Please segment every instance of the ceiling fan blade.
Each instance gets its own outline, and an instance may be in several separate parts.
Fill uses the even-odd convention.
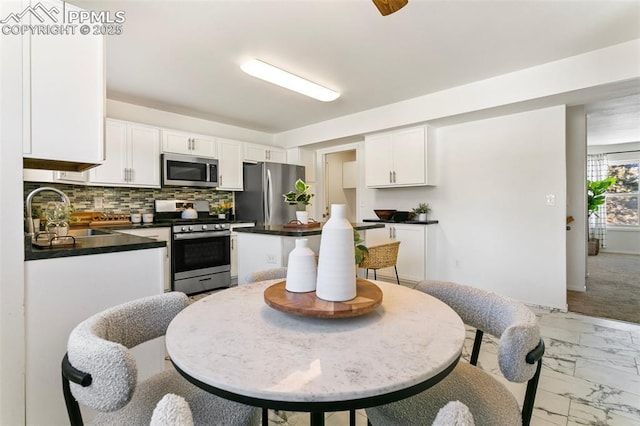
[[[408,3],[408,0],[372,0],[375,5],[383,16],[386,16],[393,13],[397,11],[403,7]]]

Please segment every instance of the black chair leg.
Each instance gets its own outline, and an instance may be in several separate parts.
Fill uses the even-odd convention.
[[[394,268],[395,272],[398,285],[400,285],[400,282],[398,274],[396,265],[394,265]]]
[[[355,409],[351,409],[349,413],[349,425],[352,426],[356,426],[356,413]]]
[[[377,280],[377,271],[378,270],[374,269],[374,280]]]
[[[262,426],[268,426],[268,409],[266,408],[262,408]]]

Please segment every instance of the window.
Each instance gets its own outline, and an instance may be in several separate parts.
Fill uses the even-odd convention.
[[[610,187],[606,196],[607,225],[614,226],[636,227],[640,226],[639,213],[639,201],[640,197],[639,186],[639,180],[640,160],[619,160],[609,162],[608,171],[608,176],[616,177],[616,184]]]

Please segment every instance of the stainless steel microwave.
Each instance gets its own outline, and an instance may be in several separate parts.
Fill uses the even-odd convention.
[[[218,160],[209,158],[197,157],[188,155],[172,154],[167,153],[161,155],[162,186],[216,187],[218,186]]]

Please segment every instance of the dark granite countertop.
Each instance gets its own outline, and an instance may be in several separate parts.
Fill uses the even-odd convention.
[[[164,247],[166,246],[166,242],[143,237],[135,236],[101,228],[101,230],[109,232],[104,235],[98,235],[86,237],[76,237],[76,247],[60,247],[51,249],[35,247],[31,244],[31,238],[27,235],[25,238],[25,261],[87,255],[108,253]],[[151,225],[138,225],[138,229],[145,228],[151,228]],[[127,227],[131,230],[137,228]]]
[[[402,224],[406,224],[425,225],[438,224],[438,220],[429,220],[424,222],[412,220],[402,221],[385,220],[375,219],[364,219],[363,222],[372,223],[385,223]]]
[[[286,228],[282,225],[260,226],[240,228],[235,229],[235,232],[240,233],[249,233],[269,235],[280,236],[286,236],[299,237],[315,235],[321,235],[322,223],[320,227],[300,229],[292,228]],[[377,223],[375,224],[362,223],[351,224],[357,230],[361,230],[381,228],[385,225]]]

